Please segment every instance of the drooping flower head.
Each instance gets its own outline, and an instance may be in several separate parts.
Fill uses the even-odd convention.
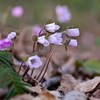
[[[52,35],[50,35],[48,39],[50,43],[58,45],[62,45],[61,41],[62,43],[62,37],[61,39],[62,35],[61,33],[56,33]]]
[[[38,43],[45,45],[43,46],[47,46],[51,43],[46,39],[45,40],[45,35],[38,37],[37,42],[40,42]]]
[[[60,5],[56,6],[56,9],[55,9],[58,21],[61,23],[67,23],[71,20],[72,16],[70,11],[69,10],[67,6],[61,6]]]
[[[19,18],[22,17],[22,16],[24,12],[24,10],[22,6],[17,6],[13,8],[11,13],[13,17]]]
[[[42,65],[42,61],[41,61],[40,57],[39,57],[36,55],[34,56],[29,57],[27,62],[29,66],[31,69],[40,67]]]
[[[76,39],[71,39],[68,45],[68,46],[72,47],[76,47],[78,44]]]
[[[16,37],[16,32],[11,32],[7,37],[8,39],[12,39]]]
[[[56,23],[52,23],[45,25],[46,30],[49,32],[53,32],[57,31],[60,27],[61,26],[54,24]]]
[[[35,26],[33,30],[34,35],[39,36],[39,34],[42,29],[43,28],[39,26]]]
[[[74,28],[72,29],[67,29],[67,35],[72,36],[79,36],[80,35],[79,28]]]

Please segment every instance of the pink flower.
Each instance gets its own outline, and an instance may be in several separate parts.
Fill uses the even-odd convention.
[[[8,48],[13,44],[12,40],[6,38],[0,41],[0,50],[5,49],[7,46]]]
[[[38,26],[35,26],[33,30],[34,35],[35,35],[39,36],[40,31],[42,30],[42,27]]]
[[[80,35],[79,28],[75,28],[73,29],[67,29],[67,34],[70,36],[79,36]]]
[[[72,17],[71,13],[68,8],[67,6],[62,6],[58,5],[55,10],[56,12],[57,18],[60,23],[66,23],[70,21]]]
[[[37,42],[40,42],[38,43],[45,45],[43,46],[48,46],[50,44],[48,40],[46,40],[44,35],[39,37],[38,36]]]
[[[0,50],[4,49],[5,47],[5,46],[2,40],[0,42]]]
[[[45,26],[47,31],[50,32],[54,32],[60,28],[60,26],[55,24],[56,23],[50,23],[52,24],[48,24]]]
[[[61,41],[62,43],[62,37],[61,39],[62,35],[61,33],[56,33],[52,35],[50,35],[48,39],[50,43],[58,45],[62,45]]]
[[[23,7],[19,6],[17,6],[13,8],[11,13],[12,15],[13,16],[17,18],[23,17],[22,16],[24,12],[24,11]]]
[[[40,57],[39,57],[36,55],[34,56],[29,57],[27,62],[29,66],[31,69],[40,67],[42,65],[42,61],[41,61]]]
[[[16,32],[11,32],[7,37],[8,39],[12,39],[16,37]]]
[[[78,45],[77,40],[73,39],[71,39],[68,45],[68,46],[75,47]]]

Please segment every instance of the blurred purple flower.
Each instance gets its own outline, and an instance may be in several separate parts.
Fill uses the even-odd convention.
[[[36,55],[34,56],[29,57],[27,62],[29,66],[31,69],[40,67],[42,65],[42,61],[41,61],[40,57],[39,57]]]
[[[22,16],[24,12],[24,10],[22,6],[17,6],[13,8],[11,12],[12,16],[18,18],[22,17]]]
[[[73,29],[67,29],[67,34],[70,36],[79,36],[80,35],[79,28],[75,28]]]
[[[47,46],[51,43],[47,40],[46,40],[44,35],[39,37],[38,38],[37,42],[40,42],[38,43],[45,45],[43,46]]]
[[[5,47],[5,46],[2,40],[0,40],[0,50],[4,49]]]
[[[7,46],[8,48],[13,44],[12,40],[6,38],[0,41],[0,50],[5,49]]]
[[[68,46],[75,47],[78,45],[77,40],[73,39],[71,39],[68,45]]]
[[[52,23],[48,24],[45,26],[47,31],[52,32],[54,32],[60,28],[60,26],[55,24],[56,23]]]
[[[50,35],[48,39],[50,43],[58,45],[62,45],[61,41],[62,43],[62,37],[61,39],[62,35],[61,33],[56,33],[52,35]]]
[[[7,37],[8,39],[12,39],[16,37],[16,32],[11,32]]]
[[[38,26],[35,26],[33,30],[34,35],[35,35],[39,36],[40,31],[42,30],[42,27]]]
[[[71,13],[68,8],[69,7],[65,6],[58,5],[57,7],[56,5],[55,13],[56,11],[57,18],[60,23],[66,23],[70,21],[72,17]]]

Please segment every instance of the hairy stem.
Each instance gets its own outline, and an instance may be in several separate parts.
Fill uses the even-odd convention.
[[[26,75],[30,68],[29,69],[29,65],[22,76],[23,77]]]
[[[17,73],[18,74],[19,74],[23,63],[25,62],[23,60],[22,62]]]
[[[31,78],[33,74],[34,70],[35,69],[32,69],[31,74],[28,80],[28,82]]]
[[[33,54],[35,51],[35,46],[36,42],[34,42],[33,45]]]
[[[48,68],[48,66],[52,56],[55,51],[59,46],[56,46],[52,51],[48,58],[47,62],[44,68],[45,68],[44,72],[39,82],[41,82]]]
[[[52,47],[50,45],[50,49],[49,52],[47,56],[47,58],[42,68],[42,69],[39,74],[36,78],[36,80],[38,80],[44,69],[46,65],[49,58],[49,57]]]

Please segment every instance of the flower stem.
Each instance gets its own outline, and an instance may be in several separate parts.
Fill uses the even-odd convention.
[[[41,34],[41,33],[44,29],[43,27],[39,33],[39,37]]]
[[[22,62],[17,73],[18,74],[19,74],[23,63],[25,62],[23,60]]]
[[[35,69],[32,69],[31,74],[28,80],[28,82],[31,78],[33,74],[34,70]]]
[[[29,65],[22,76],[23,77],[26,75],[30,68],[29,69]]]
[[[39,82],[41,82],[48,68],[49,63],[53,54],[55,51],[59,46],[56,46],[52,51],[48,58],[47,63],[46,63],[44,72]]]
[[[33,54],[35,51],[35,46],[36,42],[34,42],[33,45]]]
[[[37,77],[36,76],[36,80],[38,80],[44,69],[46,65],[49,58],[49,57],[52,47],[50,45],[50,49],[49,52],[47,56],[47,58],[43,66],[41,71]]]

